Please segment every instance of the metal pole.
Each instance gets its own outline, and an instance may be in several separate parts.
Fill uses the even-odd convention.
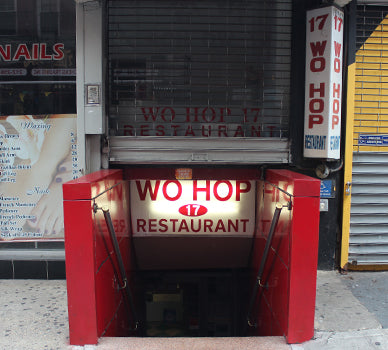
[[[138,327],[138,320],[134,304],[132,295],[127,278],[125,269],[117,238],[115,232],[110,214],[109,209],[107,208],[101,208],[104,214],[104,217],[107,225],[111,240],[113,245],[120,271],[122,282],[125,285],[120,288],[125,289],[125,293],[131,309],[132,311],[133,318],[135,321],[135,331]]]
[[[255,327],[256,325],[251,323],[251,319],[250,321],[252,311],[256,298],[257,292],[259,287],[263,287],[262,281],[262,277],[267,259],[269,251],[273,237],[283,206],[277,203],[275,210],[267,239],[265,247],[256,278],[256,280],[249,304],[247,316],[247,322],[250,327]]]

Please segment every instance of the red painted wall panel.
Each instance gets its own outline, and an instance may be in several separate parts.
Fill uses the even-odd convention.
[[[77,345],[90,344],[94,344],[98,341],[95,287],[95,268],[94,241],[93,232],[92,209],[90,201],[64,201],[65,233],[66,271],[69,324],[69,328],[70,344]]]
[[[129,322],[125,305],[114,270],[119,271],[117,261],[113,253],[113,248],[102,210],[93,211],[95,205],[108,208],[119,242],[126,271],[130,274],[131,268],[129,210],[129,190],[127,181],[122,182],[122,170],[107,170],[97,172],[67,183],[63,185],[64,200],[66,266],[68,293],[70,344],[75,345],[96,344],[101,335],[112,336],[129,334]]]
[[[102,170],[86,175],[74,180],[68,182],[63,185],[63,200],[80,200],[82,199],[89,200],[93,197],[92,192],[92,187],[98,185],[102,190],[103,186],[104,180],[113,181],[118,181],[122,179],[122,170]]]
[[[314,324],[316,276],[318,253],[320,181],[288,170],[267,170],[264,182],[258,182],[258,220],[252,259],[252,266],[253,276],[256,277],[275,209],[276,204],[284,205],[272,241],[264,271],[262,282],[266,287],[259,287],[253,316],[260,327],[251,329],[251,334],[262,335],[285,335],[288,343],[298,343],[311,339],[314,331]],[[285,206],[290,200],[293,205],[289,208]]]
[[[319,228],[319,198],[304,197],[300,198],[294,198],[293,220],[292,223],[290,271],[290,283],[289,326],[289,330],[287,338],[289,343],[299,343],[312,338],[314,333],[313,326],[314,322],[316,287],[316,277],[318,254]]]

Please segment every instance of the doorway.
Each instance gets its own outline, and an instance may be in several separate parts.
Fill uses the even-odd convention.
[[[139,273],[140,296],[139,300],[142,318],[143,329],[142,330],[143,336],[152,337],[217,337],[242,336],[244,331],[248,294],[248,269],[211,269],[209,270],[179,270],[143,271]]]

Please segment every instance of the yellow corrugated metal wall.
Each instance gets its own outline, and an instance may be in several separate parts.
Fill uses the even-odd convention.
[[[381,266],[388,264],[388,6],[359,6],[357,10],[357,42],[356,63],[348,68],[348,107],[347,116],[343,203],[342,242],[340,267]]]
[[[388,151],[387,147],[369,146],[359,145],[359,135],[368,134],[388,134],[388,16],[386,16],[356,53],[356,70],[355,93],[354,128],[353,148],[354,152],[370,151],[374,152],[381,151],[385,152]]]

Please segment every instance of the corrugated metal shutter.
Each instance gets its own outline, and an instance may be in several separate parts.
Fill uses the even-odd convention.
[[[110,0],[108,6],[109,106],[110,160],[117,163],[146,162],[185,162],[190,161],[231,163],[288,162],[289,155],[288,134],[291,49],[291,0],[200,0],[152,0],[132,1]]]
[[[388,16],[388,7],[374,6],[359,6],[357,20],[356,86],[355,106],[353,156],[352,193],[351,206],[349,257],[349,262],[361,265],[388,263]]]

